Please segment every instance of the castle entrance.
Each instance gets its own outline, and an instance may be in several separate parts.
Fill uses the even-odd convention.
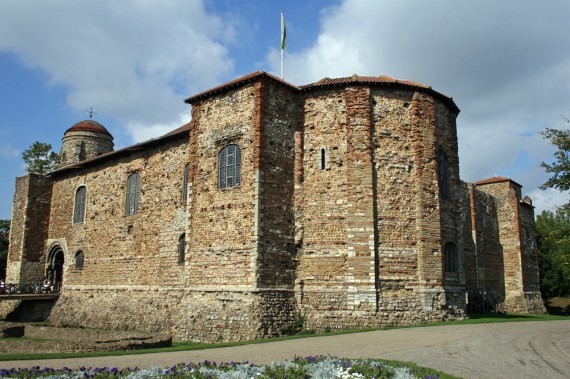
[[[63,276],[64,254],[63,249],[59,246],[53,247],[48,256],[48,265],[46,275],[48,279],[52,284],[54,289],[58,292],[60,291],[62,286],[63,280]]]

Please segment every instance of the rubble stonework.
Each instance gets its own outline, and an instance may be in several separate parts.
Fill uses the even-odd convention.
[[[68,161],[45,178],[32,175],[17,179],[7,277],[16,283],[51,275],[63,289],[51,310],[50,319],[57,326],[83,326],[168,332],[175,338],[207,342],[245,340],[277,335],[303,318],[306,328],[319,331],[418,323],[465,317],[467,293],[471,288],[491,290],[504,310],[515,312],[543,311],[539,293],[533,208],[528,200],[521,200],[520,185],[505,178],[467,184],[460,181],[455,118],[459,111],[451,99],[421,84],[382,77],[327,78],[299,88],[263,72],[256,72],[185,100],[192,105],[192,122],[162,137],[119,150],[94,145],[89,158],[69,160],[77,141],[67,147]],[[219,189],[220,151],[231,144],[240,147],[240,185]],[[125,212],[129,174],[137,172],[141,178],[136,214]],[[86,187],[85,220],[74,220],[75,195],[80,187]],[[456,269],[445,267],[445,244],[456,246]]]

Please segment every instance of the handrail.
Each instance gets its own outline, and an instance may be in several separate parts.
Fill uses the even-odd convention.
[[[59,283],[51,284],[49,285],[37,282],[33,284],[25,283],[15,284],[11,283],[5,284],[0,284],[0,295],[28,294],[47,294],[60,293],[61,289],[61,284]]]
[[[476,288],[472,287],[467,289],[468,293],[468,311],[485,313],[490,312],[497,312],[497,299],[493,293],[487,285],[485,285],[485,289]]]

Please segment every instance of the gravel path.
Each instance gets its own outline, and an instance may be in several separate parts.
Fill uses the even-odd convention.
[[[39,366],[44,367],[132,367],[169,366],[181,362],[220,361],[248,361],[256,363],[265,363],[302,356],[323,354],[351,358],[382,358],[415,362],[422,366],[431,367],[464,378],[570,378],[570,320],[557,321],[542,321],[465,325],[436,326],[368,332],[265,343],[260,344],[193,351],[122,356],[32,361],[10,361],[0,362],[2,368]]]

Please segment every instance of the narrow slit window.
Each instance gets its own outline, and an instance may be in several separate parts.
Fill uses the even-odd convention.
[[[448,164],[447,156],[442,150],[438,150],[438,181],[440,193],[443,199],[448,199],[450,194],[449,187]]]
[[[321,148],[320,154],[321,170],[325,170],[327,167],[327,159],[326,148]]]
[[[189,164],[186,164],[184,168],[183,180],[182,199],[183,202],[186,202],[188,197],[188,190],[189,170]]]
[[[185,234],[183,234],[179,237],[178,246],[178,262],[179,264],[183,264],[185,261],[185,249],[186,247]]]

